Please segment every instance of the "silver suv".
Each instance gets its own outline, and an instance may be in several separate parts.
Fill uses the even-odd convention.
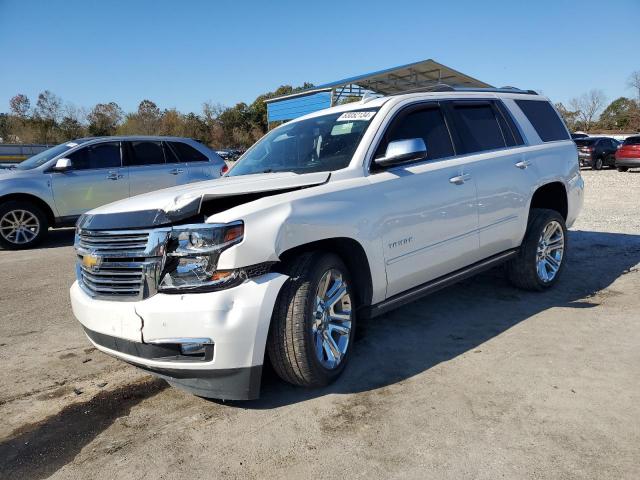
[[[61,144],[44,151],[13,167],[0,170],[0,246],[9,249],[22,249],[34,246],[44,238],[49,227],[72,226],[84,212],[108,203],[151,191],[199,181],[218,178],[225,164],[221,157],[205,146],[191,139],[174,137],[114,137],[84,138]]]

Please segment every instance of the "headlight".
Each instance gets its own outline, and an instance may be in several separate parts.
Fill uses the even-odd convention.
[[[221,252],[233,245],[240,243],[243,239],[244,225],[241,221],[227,224],[205,224],[178,226],[172,229],[168,242],[165,266],[159,288],[162,292],[209,291],[228,287],[241,283],[244,279],[243,271],[231,270],[223,271],[217,270],[217,264]]]

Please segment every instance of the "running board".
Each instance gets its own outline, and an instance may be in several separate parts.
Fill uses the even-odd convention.
[[[518,254],[518,249],[512,249],[493,256],[464,268],[456,271],[423,284],[401,293],[395,295],[381,302],[364,309],[360,314],[366,318],[371,318],[379,316],[429,294],[499,265],[514,257]]]

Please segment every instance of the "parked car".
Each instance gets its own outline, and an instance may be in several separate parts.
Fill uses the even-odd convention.
[[[33,247],[45,237],[49,227],[73,226],[81,214],[96,207],[118,200],[150,191],[218,177],[225,162],[210,149],[192,139],[172,137],[102,137],[98,138],[84,138],[64,143],[46,150],[8,169],[0,169],[0,246],[9,249],[21,249]]]
[[[617,140],[607,137],[589,137],[574,140],[578,148],[578,153],[581,166],[590,167],[594,170],[600,170],[605,166],[615,167],[615,155],[620,144]]]
[[[232,160],[233,154],[230,150],[217,150],[214,152],[220,156],[220,157],[226,161],[228,161]]]
[[[626,138],[621,146],[617,151],[615,157],[615,165],[620,172],[626,172],[629,168],[633,168],[635,167],[640,168],[640,135],[638,136],[632,136]]]
[[[216,150],[216,153],[225,160],[228,161],[236,161],[244,152],[244,151],[237,149],[226,149],[224,150]]]
[[[584,133],[571,133],[571,138],[574,139],[589,138],[589,135],[588,135]]]
[[[73,311],[91,342],[101,351],[138,366],[200,396],[228,399],[249,399],[258,397],[263,362],[267,357],[280,377],[295,385],[312,388],[326,385],[341,375],[353,351],[355,326],[360,319],[380,315],[454,282],[503,263],[514,286],[542,292],[557,284],[567,257],[567,229],[577,217],[583,201],[583,185],[575,146],[558,113],[547,99],[524,91],[491,89],[475,91],[466,90],[402,94],[338,106],[295,119],[270,131],[221,179],[154,192],[100,207],[82,216],[78,223],[76,239],[77,279],[70,291]]]

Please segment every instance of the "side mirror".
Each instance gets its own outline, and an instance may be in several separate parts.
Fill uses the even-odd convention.
[[[399,140],[390,142],[387,147],[384,157],[378,158],[374,160],[375,164],[379,166],[384,167],[405,163],[422,160],[427,158],[427,148],[423,139],[421,138],[411,138],[413,139]]]
[[[55,165],[52,170],[60,172],[69,171],[72,167],[72,162],[70,159],[66,158],[60,158],[62,159],[58,159]]]

